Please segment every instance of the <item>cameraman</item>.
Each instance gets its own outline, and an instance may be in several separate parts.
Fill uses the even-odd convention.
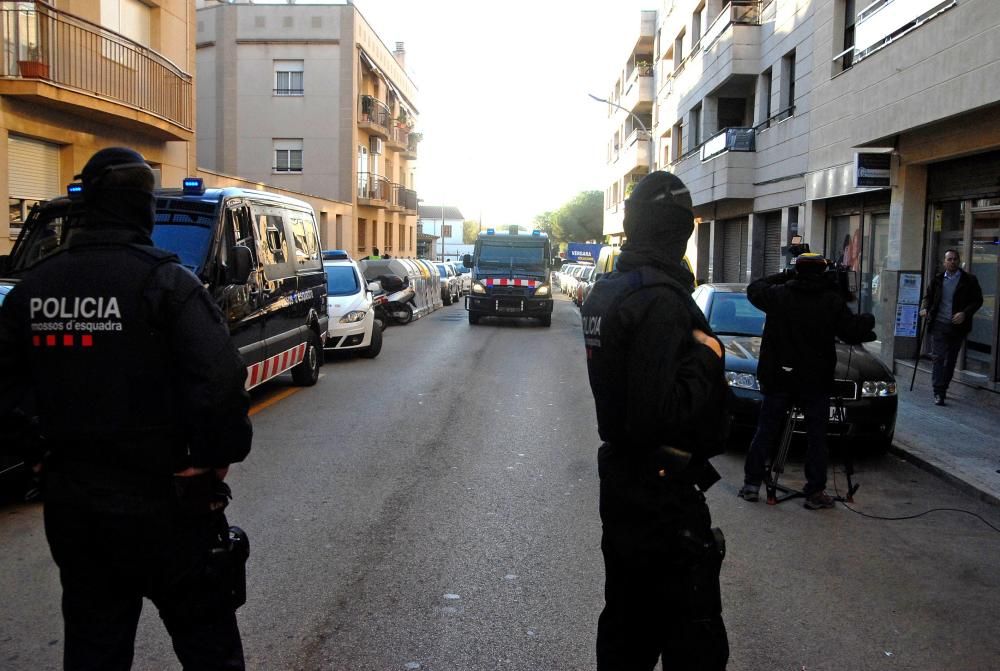
[[[603,671],[653,669],[662,657],[663,668],[705,671],[724,670],[728,657],[728,641],[722,617],[719,578],[723,549],[713,530],[704,491],[719,478],[707,459],[721,452],[725,431],[728,388],[724,376],[721,347],[690,295],[693,278],[681,262],[693,225],[692,202],[688,189],[676,176],[659,170],[644,177],[625,204],[624,229],[627,238],[615,270],[598,281],[581,309],[589,378],[595,401],[599,434],[604,443],[599,449],[600,513],[603,529],[601,546],[606,568],[605,606],[599,618],[597,638],[597,669]]]
[[[740,497],[749,502],[758,501],[760,486],[765,476],[765,462],[781,432],[789,410],[797,406],[804,413],[808,444],[805,462],[805,507],[812,510],[833,507],[833,499],[825,493],[827,470],[826,433],[836,360],[835,336],[849,344],[860,344],[874,339],[874,317],[867,313],[856,315],[850,311],[832,273],[827,273],[828,261],[819,254],[803,253],[795,259],[794,270],[759,279],[749,285],[747,291],[749,301],[767,314],[761,347],[757,375],[764,396],[759,415],[758,426],[745,461],[745,483],[739,493]]]

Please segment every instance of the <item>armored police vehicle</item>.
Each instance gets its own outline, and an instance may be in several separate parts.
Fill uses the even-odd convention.
[[[308,203],[276,194],[241,188],[204,188],[201,178],[184,179],[183,189],[157,189],[155,226],[152,235],[154,246],[175,252],[182,263],[201,279],[224,313],[234,342],[247,365],[246,388],[251,389],[289,370],[296,385],[312,385],[317,381],[328,327],[326,279],[314,211]],[[0,277],[15,281],[31,264],[61,248],[85,218],[80,184],[73,184],[69,195],[34,206],[9,257],[0,257]]]
[[[517,227],[512,226],[507,234],[490,229],[478,236],[473,254],[464,256],[463,264],[472,269],[471,294],[465,298],[469,324],[477,324],[481,317],[489,316],[538,318],[545,327],[550,326],[553,307],[549,270],[560,265],[561,259],[554,258],[548,236],[536,230],[529,234],[519,234]]]

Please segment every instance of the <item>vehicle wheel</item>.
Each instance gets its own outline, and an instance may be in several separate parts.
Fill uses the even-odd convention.
[[[311,331],[309,339],[307,340],[305,354],[302,362],[290,370],[294,384],[301,386],[310,386],[315,385],[319,377],[319,369],[321,364],[322,350],[322,344],[317,334]]]
[[[396,322],[403,325],[408,324],[413,319],[413,312],[411,307],[405,303],[400,303],[389,309],[390,313]]]
[[[480,315],[476,313],[470,311],[468,314],[468,318],[469,324],[473,325],[478,324],[480,319]]]
[[[382,347],[383,341],[383,337],[381,329],[376,325],[373,329],[370,344],[368,347],[360,351],[360,357],[372,359],[378,356]]]
[[[551,315],[547,315],[545,316],[540,318],[540,322],[543,327],[549,327],[551,326],[551,322],[552,320]]]
[[[452,304],[452,297],[450,292],[447,292],[442,295],[442,299],[443,305],[448,306]]]

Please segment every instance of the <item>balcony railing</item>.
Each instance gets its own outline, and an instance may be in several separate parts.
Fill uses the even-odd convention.
[[[416,191],[406,188],[403,184],[392,183],[392,196],[391,205],[407,210],[417,210],[417,196]]]
[[[755,129],[750,127],[729,127],[723,129],[707,140],[701,146],[701,160],[706,160],[725,152],[755,152]]]
[[[402,127],[398,125],[394,125],[390,134],[390,140],[395,144],[404,147],[408,147],[410,130],[408,127]]]
[[[941,13],[957,5],[956,0],[908,0],[904,2],[896,0],[877,0],[858,12],[855,27],[855,62],[859,61],[874,52]]]
[[[359,120],[363,123],[367,123],[382,127],[388,134],[389,122],[391,116],[389,108],[382,102],[373,96],[367,95],[361,95],[359,98]]]
[[[386,178],[377,174],[368,172],[358,172],[358,184],[357,197],[361,199],[385,201],[389,202],[392,196],[392,183]]]
[[[187,130],[192,130],[192,77],[154,51],[93,23],[59,10],[39,0],[23,0],[15,2],[5,0],[0,3],[3,37],[3,58],[0,64],[0,76],[7,78],[39,79],[128,106],[162,118]]]
[[[702,37],[700,41],[702,51],[708,51],[730,25],[760,25],[761,19],[761,3],[757,0],[733,0],[725,6]]]

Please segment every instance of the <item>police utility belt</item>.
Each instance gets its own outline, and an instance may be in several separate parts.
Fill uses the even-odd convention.
[[[645,464],[641,467],[646,474],[663,480],[668,483],[683,486],[695,486],[700,492],[705,492],[721,479],[720,475],[707,459],[697,457],[690,452],[670,446],[662,445],[648,450],[645,455]],[[624,449],[622,444],[608,441],[608,445],[614,450]]]

